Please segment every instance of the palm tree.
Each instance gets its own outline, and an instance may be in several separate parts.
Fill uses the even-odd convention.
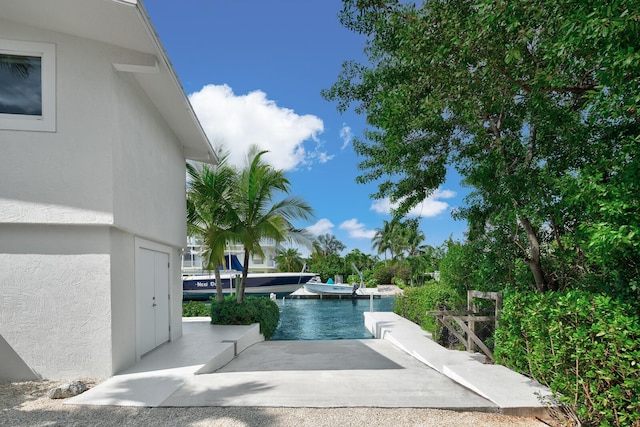
[[[375,258],[368,254],[363,253],[358,248],[354,248],[344,257],[346,266],[351,267],[353,263],[360,271],[368,270],[372,269],[374,264],[377,262]]]
[[[221,152],[219,163],[215,166],[211,167],[205,164],[198,168],[190,164],[186,164],[189,178],[187,193],[187,228],[189,236],[196,236],[202,238],[204,251],[203,256],[205,269],[215,271],[217,301],[222,301],[223,297],[219,267],[223,262],[226,241],[233,238],[229,213],[232,209],[231,202],[231,197],[236,175],[235,170],[226,164],[228,155]]]
[[[237,293],[237,303],[243,303],[250,253],[254,253],[264,256],[259,241],[264,238],[271,238],[278,242],[290,240],[302,243],[308,243],[308,235],[302,230],[295,229],[290,221],[297,219],[308,219],[313,215],[311,207],[299,197],[287,197],[276,203],[272,203],[277,191],[288,195],[290,191],[290,183],[282,170],[277,170],[263,161],[262,156],[268,151],[258,151],[258,147],[252,147],[249,152],[246,167],[240,172],[233,193],[232,229],[236,240],[244,245],[244,254],[242,280]]]
[[[290,248],[280,253],[275,258],[278,267],[278,271],[283,272],[288,272],[301,271],[304,265],[304,262],[298,250],[294,248]]]
[[[406,221],[402,223],[401,232],[403,244],[403,250],[407,251],[407,256],[415,256],[421,253],[424,248],[422,244],[425,238],[424,232],[419,229],[419,220],[414,218]]]
[[[28,79],[31,72],[41,63],[41,58],[32,56],[3,54],[0,63],[0,68],[9,71],[12,76],[22,79]]]
[[[384,254],[386,259],[387,250],[390,254],[393,260],[396,256],[394,240],[394,234],[397,222],[395,220],[389,221],[384,220],[382,228],[376,228],[376,232],[372,240],[372,247],[376,249],[378,254]]]

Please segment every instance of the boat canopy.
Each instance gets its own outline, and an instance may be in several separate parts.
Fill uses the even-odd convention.
[[[220,266],[221,271],[222,270],[230,270],[243,271],[243,265],[238,259],[236,255],[226,255],[224,258],[224,266]]]

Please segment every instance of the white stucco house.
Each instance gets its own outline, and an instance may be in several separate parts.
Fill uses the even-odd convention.
[[[132,365],[153,348],[181,336],[181,251],[186,245],[185,202],[185,159],[215,163],[217,158],[194,113],[144,8],[135,0],[0,0],[0,379],[58,379],[85,376],[108,377]]]

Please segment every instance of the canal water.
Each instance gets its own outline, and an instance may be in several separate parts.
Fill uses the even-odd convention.
[[[366,299],[293,299],[277,300],[280,308],[280,320],[276,331],[271,340],[324,340],[347,339],[360,339],[373,338],[364,325],[364,312],[370,311],[370,300]],[[373,310],[377,312],[393,312],[394,297],[386,297],[373,300]]]

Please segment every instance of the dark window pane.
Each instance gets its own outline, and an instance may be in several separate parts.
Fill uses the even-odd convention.
[[[0,54],[0,113],[5,114],[33,115],[38,116],[42,116],[42,82],[41,67],[42,57],[16,55]]]

